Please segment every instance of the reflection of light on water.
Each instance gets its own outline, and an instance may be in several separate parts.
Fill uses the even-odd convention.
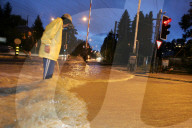
[[[92,77],[96,76],[100,74],[101,70],[97,65],[90,65],[86,64],[84,71],[86,76],[88,77]]]
[[[89,74],[90,68],[91,67],[87,64],[86,63],[85,69],[85,73],[88,74]]]
[[[94,77],[100,74],[101,70],[98,66],[99,65],[95,65],[81,64],[71,64],[70,67],[71,71],[70,69],[70,72],[63,72],[62,75],[64,76],[68,76],[74,78],[87,78]]]
[[[68,57],[68,55],[61,55],[61,60],[66,61]]]

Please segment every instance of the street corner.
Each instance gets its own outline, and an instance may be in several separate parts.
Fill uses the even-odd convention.
[[[109,82],[117,82],[126,81],[134,78],[135,75],[130,73],[118,70],[114,69],[111,69],[109,76],[109,80],[108,78]]]

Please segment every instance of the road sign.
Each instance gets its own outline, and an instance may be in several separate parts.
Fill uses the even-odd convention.
[[[156,40],[157,45],[157,49],[159,49],[162,44],[162,41]]]
[[[17,38],[14,40],[14,43],[18,45],[21,44],[21,40]]]

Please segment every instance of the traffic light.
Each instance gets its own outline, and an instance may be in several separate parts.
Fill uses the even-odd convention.
[[[163,15],[162,21],[162,25],[160,37],[162,40],[166,40],[167,39],[167,35],[171,32],[168,31],[168,27],[169,29],[171,25],[169,23],[171,22],[171,18],[170,18],[167,16]]]

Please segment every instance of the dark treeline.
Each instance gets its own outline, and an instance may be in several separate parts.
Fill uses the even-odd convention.
[[[113,31],[109,32],[109,33],[105,39],[101,48],[101,54],[104,58],[104,61],[111,64],[113,64],[111,63],[125,65],[129,63],[128,62],[130,55],[132,55],[133,51],[133,46],[135,33],[136,19],[136,14],[133,21],[130,20],[130,18],[129,14],[127,10],[125,10],[118,24],[117,37]],[[184,33],[182,37],[177,39],[174,39],[170,42],[163,41],[163,43],[159,50],[157,52],[157,56],[160,60],[165,58],[176,57],[191,58],[192,56],[192,39],[191,41],[192,33],[192,3],[190,3],[190,7],[191,7],[188,11],[188,13],[183,15],[180,22],[178,23],[182,29],[183,29]],[[149,12],[149,14],[144,15],[143,12],[140,12],[139,22],[138,29],[137,43],[138,49],[138,65],[142,65],[144,60],[148,57],[148,59],[152,58],[153,56],[152,54],[154,49],[153,48],[154,44],[152,43],[153,27],[153,16],[152,12]]]
[[[133,52],[133,46],[135,33],[136,19],[136,15],[133,21],[130,20],[130,18],[129,14],[127,10],[125,10],[118,24],[117,35],[118,36],[115,36],[112,30],[105,39],[103,44],[101,48],[101,53],[104,58],[104,62],[105,61],[109,63],[115,62],[113,63],[117,64],[126,65],[130,56]],[[144,59],[144,57],[151,56],[152,52],[152,44],[153,24],[153,15],[151,11],[149,14],[144,15],[142,11],[141,10],[140,14],[138,30],[138,35],[137,39],[139,44],[138,54],[139,56],[138,58]]]
[[[8,40],[7,41],[8,45],[9,45],[13,46],[14,44],[13,42],[14,38],[18,37],[19,36],[18,33],[17,27],[22,25],[26,25],[27,23],[28,22],[20,17],[22,16],[17,15],[13,15],[11,14],[12,8],[10,4],[11,3],[7,3],[3,9],[0,5],[0,36],[3,37],[10,37],[6,39]]]
[[[7,40],[5,45],[12,46],[15,48],[14,39],[18,38],[21,40],[20,49],[23,50],[31,51],[33,53],[38,53],[41,41],[42,40],[40,40],[44,31],[43,24],[39,15],[34,20],[32,27],[28,27],[28,21],[24,19],[19,15],[15,15],[11,13],[12,11],[12,7],[11,5],[8,1],[3,8],[0,4],[0,37],[5,37]],[[64,54],[81,55],[82,57],[86,56],[83,54],[87,53],[86,54],[92,55],[93,52],[91,47],[87,48],[88,49],[85,53],[85,41],[83,40],[77,39],[76,36],[78,34],[76,29],[74,28],[76,27],[70,27],[72,28],[63,29],[62,42],[62,44],[60,54]],[[88,46],[90,46],[89,43]]]
[[[40,44],[40,42],[39,41],[42,35],[44,30],[43,25],[41,21],[40,16],[38,15],[32,27],[29,27],[28,25],[28,21],[24,19],[19,15],[17,15],[11,14],[12,10],[12,7],[8,1],[3,9],[0,5],[0,37],[4,37],[7,39],[6,44],[6,45],[15,47],[14,40],[15,39],[17,38],[21,40],[20,49],[26,51],[31,51],[32,49],[32,52],[38,51]],[[37,49],[32,48],[35,46]],[[36,47],[35,45],[36,43]]]

